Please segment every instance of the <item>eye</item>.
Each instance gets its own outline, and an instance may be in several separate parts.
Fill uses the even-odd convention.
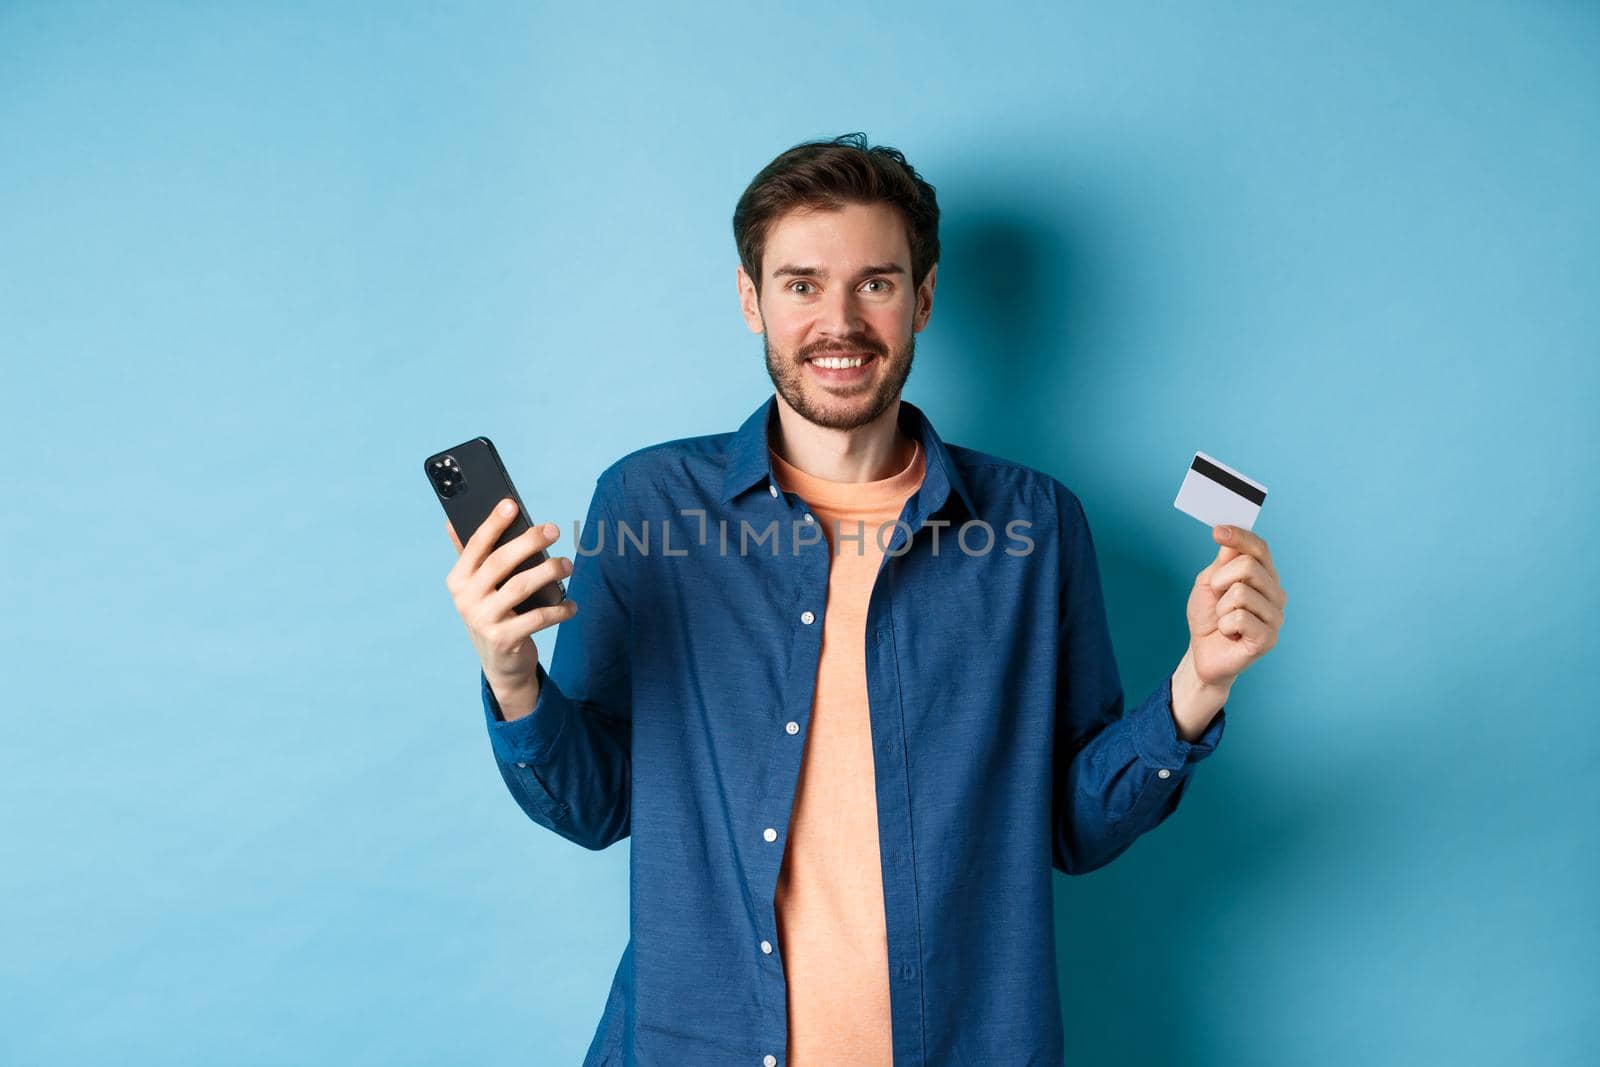
[[[792,281],[788,287],[788,291],[795,292],[794,286],[801,285],[809,286],[810,283],[802,280]]]
[[[885,279],[872,279],[865,283],[867,285],[881,285],[886,287],[879,292],[886,292],[890,286],[890,283]]]

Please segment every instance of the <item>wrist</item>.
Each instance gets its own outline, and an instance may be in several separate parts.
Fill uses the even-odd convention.
[[[506,722],[512,722],[531,714],[538,701],[539,689],[537,678],[499,679],[486,675],[491,690],[499,707],[501,719]]]
[[[1172,712],[1179,737],[1191,743],[1198,739],[1210,725],[1216,714],[1225,704],[1231,689],[1231,680],[1225,684],[1207,684],[1201,680],[1194,666],[1191,649],[1186,651],[1171,678],[1172,700]]]

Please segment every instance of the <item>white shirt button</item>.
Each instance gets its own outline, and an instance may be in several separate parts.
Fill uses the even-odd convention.
[[[517,762],[517,767],[525,769],[528,765],[524,762]]]
[[[772,947],[769,941],[763,940],[760,943],[761,950],[765,954],[771,954],[772,951]]]
[[[804,520],[808,523],[814,523],[815,519],[811,513],[807,512],[804,516]]]
[[[776,829],[768,827],[763,832],[763,838],[768,842],[772,842],[776,840],[777,834]]]
[[[1158,770],[1158,777],[1164,779],[1171,777],[1171,772],[1169,769],[1163,768]]]
[[[797,733],[799,729],[797,722],[791,721],[786,724],[785,729],[788,734],[793,735]]]
[[[815,621],[815,616],[812,611],[807,610],[801,614],[800,618],[804,624],[809,625]]]
[[[774,1055],[769,1054],[764,1057],[763,1062],[764,1067],[776,1067],[777,1061]]]
[[[779,491],[775,484],[769,484],[769,491],[771,496],[776,497],[779,495]]]

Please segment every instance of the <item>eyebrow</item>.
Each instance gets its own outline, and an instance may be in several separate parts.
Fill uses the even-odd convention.
[[[775,270],[771,276],[775,278],[786,276],[805,277],[827,277],[826,271],[816,267],[793,265],[786,265]],[[865,277],[870,275],[907,274],[906,269],[895,263],[887,263],[864,267],[856,277]]]

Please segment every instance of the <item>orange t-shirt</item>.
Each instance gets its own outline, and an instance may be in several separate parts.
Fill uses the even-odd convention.
[[[922,483],[926,462],[919,443],[906,469],[886,479],[855,483],[830,481],[802,472],[769,448],[775,478],[782,490],[796,493],[808,505],[831,550],[831,565],[814,702],[775,899],[781,955],[788,992],[788,1067],[881,1067],[892,1062],[892,1034],[885,916],[865,660],[865,626],[869,600],[883,557],[878,528],[899,518],[905,502]],[[882,530],[882,544],[892,541],[894,527]]]

